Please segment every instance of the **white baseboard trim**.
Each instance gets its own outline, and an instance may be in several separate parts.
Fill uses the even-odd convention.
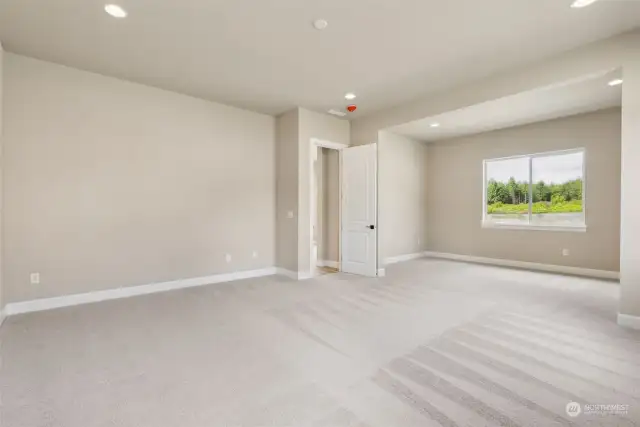
[[[298,280],[298,272],[296,272],[286,269],[278,267],[277,270],[276,274],[280,275],[296,280]]]
[[[284,276],[294,280],[305,280],[313,278],[314,276],[315,275],[310,272],[298,271],[298,272],[282,268],[277,268],[277,270],[276,274]]]
[[[98,291],[94,292],[20,302],[7,304],[4,315],[8,316],[71,306],[150,294],[186,288],[265,276],[276,274],[276,267],[229,273],[157,283]]]
[[[282,268],[277,268],[277,270],[276,274],[284,276],[290,278],[294,280],[305,280],[313,277],[313,275],[309,272],[305,272],[299,271],[297,272]]]
[[[393,264],[412,260],[424,257],[426,253],[422,252],[418,252],[420,253],[415,253],[385,258],[385,265]]]
[[[339,263],[338,261],[322,260],[318,260],[316,264],[317,264],[318,267],[328,267],[332,268],[339,269]]]
[[[541,271],[555,273],[565,274],[603,279],[618,280],[620,276],[619,272],[557,265],[502,259],[480,257],[465,255],[434,252],[425,252],[424,255],[428,257],[452,260],[474,263],[494,265],[499,266]]]
[[[633,329],[640,330],[640,316],[635,316],[619,313],[617,317],[617,322],[619,326],[625,327]]]
[[[377,276],[380,277],[385,277],[386,275],[386,269],[384,268],[379,268],[377,271]]]
[[[297,279],[298,280],[307,280],[313,278],[314,276],[315,275],[310,272],[298,272]]]

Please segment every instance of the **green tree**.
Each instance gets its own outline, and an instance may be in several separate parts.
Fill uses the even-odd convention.
[[[582,200],[582,179],[577,179],[575,180],[569,181],[562,184],[560,189],[560,193],[567,201],[576,200]]]
[[[506,184],[502,183],[498,183],[498,195],[499,201],[503,203],[503,204],[507,204],[510,203],[511,198],[510,197],[509,191]]]
[[[550,202],[553,198],[553,197],[559,195],[561,191],[560,186],[556,185],[558,184],[550,183],[548,187],[549,193],[548,197]]]
[[[529,202],[529,184],[526,182],[520,182],[519,184],[518,182],[520,197],[520,203],[525,203],[525,204]]]
[[[550,200],[550,189],[542,180],[533,186],[533,190],[534,202],[546,202]]]
[[[498,193],[499,193],[498,188],[499,186],[497,181],[493,179],[488,180],[487,189],[487,202],[488,204],[492,204],[496,203],[500,201]]]
[[[510,203],[510,199],[509,192],[504,183],[499,182],[493,179],[490,179],[487,186],[487,204],[504,203]]]
[[[517,182],[516,182],[514,177],[510,177],[507,186],[509,192],[510,200],[511,198],[510,203],[513,204],[519,204],[520,202],[520,190]]]

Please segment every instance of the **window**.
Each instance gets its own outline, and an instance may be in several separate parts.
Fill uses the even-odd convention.
[[[483,227],[555,229],[565,229],[573,231],[585,231],[584,192],[584,149],[537,154],[484,161],[484,192]]]

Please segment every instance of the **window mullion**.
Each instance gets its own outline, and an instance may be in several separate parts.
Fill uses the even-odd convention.
[[[532,161],[533,157],[531,155],[529,158],[529,209],[528,224],[531,225],[532,223],[532,215],[533,195],[533,185],[532,180],[533,176],[532,165]]]

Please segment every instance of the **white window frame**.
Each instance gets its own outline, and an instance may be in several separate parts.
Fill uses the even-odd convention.
[[[586,232],[587,226],[587,209],[586,196],[587,192],[586,157],[587,153],[585,147],[571,149],[520,155],[499,158],[483,159],[482,204],[482,228],[499,229],[524,230],[551,231],[582,232]],[[531,224],[532,216],[533,192],[533,185],[532,181],[533,173],[532,163],[534,158],[546,157],[573,153],[583,153],[582,172],[582,205],[584,220],[583,224],[572,226],[565,226],[539,225]],[[487,164],[496,161],[500,161],[513,159],[528,158],[529,162],[529,224],[497,224],[487,220]]]

